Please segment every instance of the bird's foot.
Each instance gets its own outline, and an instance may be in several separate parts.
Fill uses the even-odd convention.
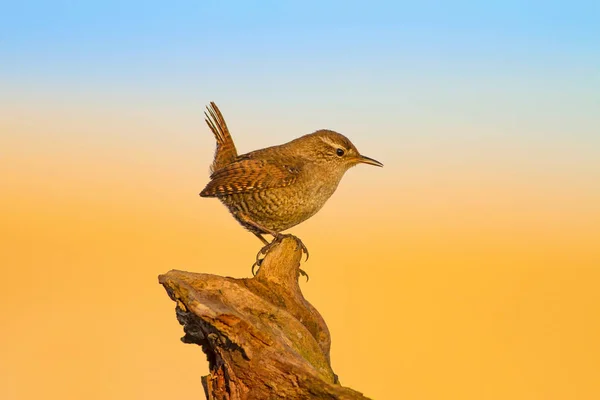
[[[300,274],[301,275],[305,277],[306,277],[306,279],[307,283],[309,279],[309,275],[303,270],[299,268],[298,270]]]
[[[259,260],[257,255],[257,260],[253,263],[252,268],[252,275],[256,277],[257,271],[255,273],[255,269],[258,265],[259,270],[263,260],[261,259]]]
[[[284,239],[282,238],[289,237],[290,237],[296,240],[297,246],[301,249],[304,254],[306,254],[306,260],[304,261],[307,261],[309,257],[309,253],[307,248],[303,243],[301,239],[291,234],[278,234],[275,238],[271,244],[275,242],[279,242]]]
[[[309,256],[308,250],[301,240],[297,237],[293,235],[289,234],[282,234],[278,233],[280,234],[275,235],[273,240],[260,249],[256,256],[256,260],[252,267],[252,272],[253,276],[256,276],[255,267],[260,267],[264,259],[269,251],[276,245],[280,243],[283,239],[287,237],[291,237],[295,239],[297,245],[306,255],[306,260],[308,260]],[[301,269],[299,269],[300,274],[306,277],[308,282],[309,277],[307,273]]]

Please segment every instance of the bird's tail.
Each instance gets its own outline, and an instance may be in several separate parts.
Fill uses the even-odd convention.
[[[206,119],[205,120],[215,137],[217,144],[213,163],[211,166],[211,173],[218,170],[231,163],[237,158],[237,152],[235,145],[227,127],[226,123],[218,107],[214,102],[210,102],[210,104],[205,112]]]

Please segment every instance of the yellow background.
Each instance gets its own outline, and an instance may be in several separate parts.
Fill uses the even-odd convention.
[[[0,13],[0,400],[67,399],[202,399],[201,376],[208,372],[202,349],[181,343],[182,329],[175,319],[174,305],[156,279],[171,268],[246,278],[261,243],[238,225],[218,201],[197,196],[206,183],[215,144],[201,113],[211,99],[221,107],[240,153],[281,143],[318,129],[332,129],[347,135],[361,152],[386,164],[383,169],[362,165],[350,170],[322,212],[289,232],[301,237],[312,255],[303,266],[311,280],[300,284],[306,298],[320,311],[332,332],[332,364],[342,383],[375,399],[600,400],[600,30],[597,1],[451,1],[447,2],[357,1],[94,1],[4,1]]]
[[[344,130],[362,152],[385,163],[384,169],[361,165],[349,171],[334,196],[317,216],[290,231],[302,237],[312,256],[303,267],[310,275],[310,282],[300,284],[307,299],[322,313],[332,333],[332,364],[342,383],[377,399],[600,399],[600,290],[598,159],[589,156],[594,150],[576,147],[580,162],[558,162],[566,147],[549,145],[532,151],[498,137],[479,142],[451,139],[432,141],[429,137],[372,141],[364,127]],[[157,275],[172,268],[246,278],[260,242],[236,224],[219,201],[197,197],[206,182],[215,143],[200,116],[201,106],[180,111],[159,105],[141,105],[131,112],[120,104],[100,110],[87,103],[65,107],[47,104],[10,108],[1,122],[2,148],[0,184],[2,289],[0,293],[0,399],[128,399],[203,398],[200,377],[207,373],[207,364],[200,348],[180,343],[183,331],[175,319],[174,304],[157,282]],[[241,152],[289,140],[304,133],[289,120],[290,130],[269,127],[267,111],[249,108],[265,121],[261,133],[244,122],[247,115],[224,102],[220,104]],[[296,125],[313,125],[298,112]]]

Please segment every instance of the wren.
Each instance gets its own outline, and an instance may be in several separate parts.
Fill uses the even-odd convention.
[[[348,169],[360,163],[383,167],[382,163],[361,154],[348,138],[332,130],[321,130],[302,136],[287,143],[253,151],[239,156],[221,111],[212,101],[205,112],[206,122],[216,138],[216,150],[211,169],[210,181],[200,193],[201,197],[217,197],[229,210],[233,216],[242,226],[255,235],[265,244],[257,256],[257,261],[261,253],[266,253],[270,247],[285,236],[281,232],[301,223],[317,213],[336,190],[341,179]],[[270,243],[262,236],[266,234],[272,235],[275,239]],[[300,247],[308,254],[306,247],[299,241]]]

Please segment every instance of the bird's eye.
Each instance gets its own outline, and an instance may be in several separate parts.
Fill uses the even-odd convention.
[[[339,148],[336,150],[336,154],[341,157],[345,154],[345,151],[343,149]]]

